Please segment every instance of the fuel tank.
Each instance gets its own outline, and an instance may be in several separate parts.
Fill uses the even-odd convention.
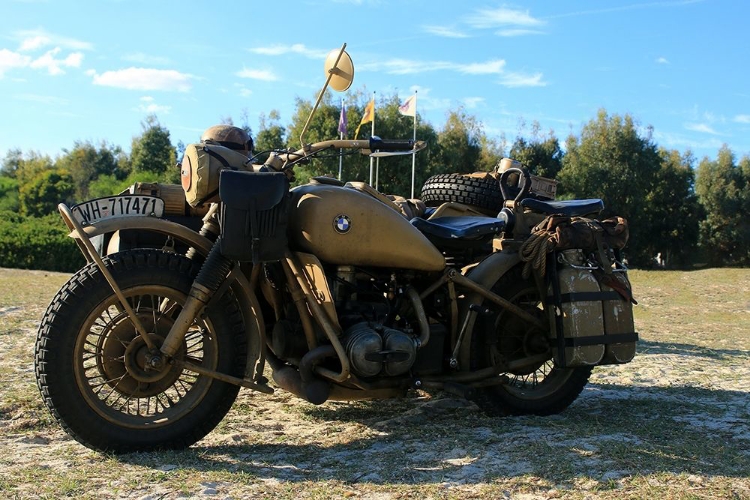
[[[292,205],[289,216],[289,244],[292,249],[314,254],[322,261],[330,264],[390,267],[428,271],[442,271],[445,266],[445,258],[426,237],[409,223],[401,213],[372,196],[351,187],[321,184],[307,184],[292,189]]]

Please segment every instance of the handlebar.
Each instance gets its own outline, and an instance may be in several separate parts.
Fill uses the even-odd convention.
[[[329,149],[353,149],[375,151],[417,151],[422,149],[425,145],[421,141],[405,140],[386,140],[374,136],[366,140],[329,140],[311,144],[304,145],[303,148],[293,152],[290,151],[272,154],[267,159],[264,166],[277,171],[284,171],[289,169],[296,163],[317,153]]]
[[[409,151],[414,149],[415,144],[415,140],[390,140],[382,139],[377,136],[372,136],[369,140],[370,145],[369,149],[372,151]]]

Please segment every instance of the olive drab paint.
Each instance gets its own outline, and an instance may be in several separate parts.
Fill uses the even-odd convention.
[[[632,303],[624,298],[618,300],[606,300],[602,302],[605,335],[628,334],[635,332],[633,309]],[[613,344],[607,344],[605,351],[604,357],[601,364],[620,364],[630,362],[634,357],[636,350],[636,341],[623,343]],[[615,272],[612,276],[628,289],[631,289],[630,284],[625,272]],[[603,284],[602,284],[601,288],[603,292],[610,292],[615,290]]]
[[[445,259],[441,252],[395,208],[356,188],[323,184],[308,184],[292,189],[292,204],[289,220],[290,224],[289,241],[290,249],[314,254],[326,263],[344,265],[365,265],[429,271],[442,271],[445,267]],[[341,224],[345,219],[347,228],[343,232]]]
[[[602,302],[598,300],[571,300],[562,302],[559,306],[559,312],[562,316],[563,333],[566,339],[601,336],[604,330],[604,324]],[[601,289],[597,280],[591,271],[565,266],[557,271],[561,296],[572,296],[576,294],[599,293]],[[605,348],[603,344],[582,346],[564,347],[564,365],[568,367],[594,365],[598,364],[604,356]],[[557,338],[557,323],[554,315],[558,313],[557,306],[550,307],[551,324],[556,326],[552,330],[553,339]],[[551,284],[548,293],[553,297],[553,290]],[[560,355],[555,349],[555,357]],[[551,345],[555,345],[554,339]]]
[[[582,250],[573,249],[561,252],[559,261],[561,264],[557,270],[560,304],[556,303],[554,287],[551,282],[548,288],[550,322],[552,326],[551,333],[551,344],[559,346],[555,351],[556,359],[569,367],[628,363],[633,359],[636,349],[636,340],[618,343],[610,343],[614,336],[623,337],[637,337],[634,326],[632,303],[613,288],[602,283],[595,273],[596,267],[589,267],[584,261]],[[625,269],[612,270],[609,275],[611,279],[616,281],[622,290],[631,290]],[[561,346],[558,332],[561,327],[564,338],[564,360],[559,359]],[[578,339],[581,345],[575,345],[576,341],[571,339]]]

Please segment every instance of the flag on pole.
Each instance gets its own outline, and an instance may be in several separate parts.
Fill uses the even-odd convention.
[[[416,102],[417,96],[414,94],[405,100],[404,103],[399,106],[399,113],[406,116],[410,116],[415,117],[416,115]]]
[[[363,116],[360,123],[356,129],[354,138],[356,139],[358,135],[359,130],[362,125],[366,123],[374,121],[375,103],[374,98],[366,105]]]
[[[347,120],[346,109],[342,101],[340,117],[338,127],[338,131],[342,137],[347,137]]]

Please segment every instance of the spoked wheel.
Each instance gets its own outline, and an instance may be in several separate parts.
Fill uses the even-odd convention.
[[[92,449],[120,452],[187,447],[202,438],[218,424],[230,408],[239,388],[184,369],[180,363],[164,362],[158,351],[184,304],[197,268],[185,257],[153,250],[135,250],[114,255],[105,262],[156,348],[152,351],[136,330],[131,320],[98,269],[91,264],[77,273],[60,290],[47,310],[39,330],[36,347],[36,370],[38,385],[47,406],[70,435]],[[231,294],[226,294],[219,303],[191,325],[185,338],[174,358],[224,373],[242,377],[246,358],[246,342],[241,314]]]
[[[505,374],[509,379],[509,383],[501,386],[486,388],[478,392],[476,403],[490,413],[504,415],[521,415],[525,414],[544,415],[556,414],[564,410],[576,399],[587,383],[593,367],[559,368],[553,359],[546,333],[532,327],[515,315],[503,310],[479,319],[476,324],[474,337],[472,341],[472,364],[477,368],[496,365],[503,361],[509,363],[513,368]],[[492,290],[545,322],[547,318],[542,299],[533,280],[521,278],[520,267],[505,275]]]

